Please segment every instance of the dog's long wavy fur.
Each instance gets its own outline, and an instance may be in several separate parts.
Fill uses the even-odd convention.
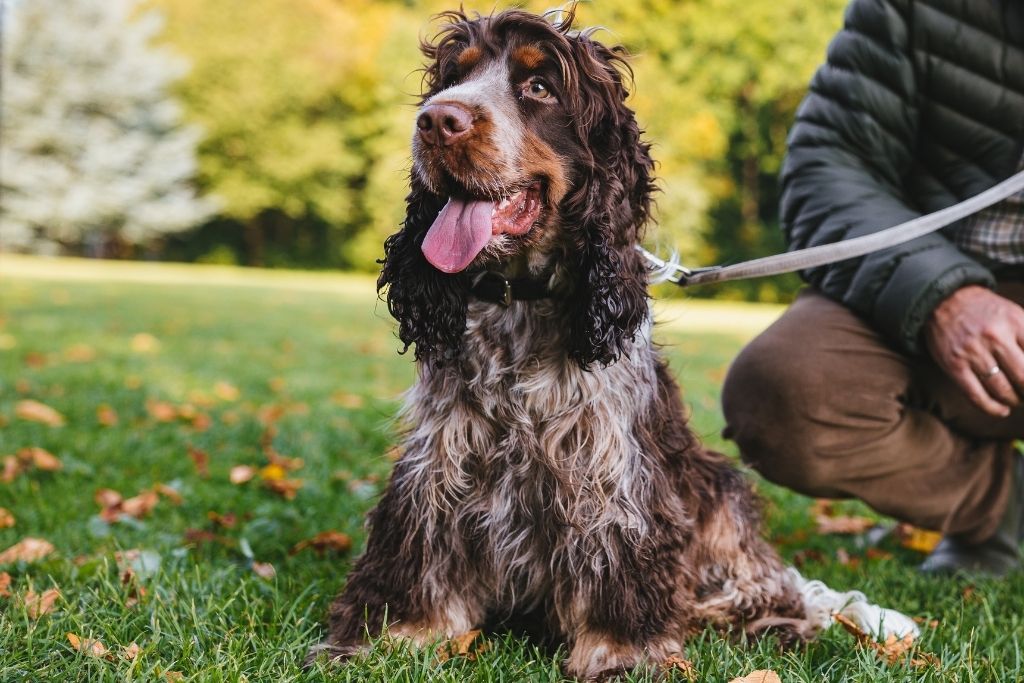
[[[545,162],[562,196],[532,246],[544,254],[529,266],[550,276],[553,298],[501,306],[468,295],[468,274],[444,274],[426,262],[419,245],[448,197],[422,168],[413,171],[404,227],[387,240],[379,283],[406,349],[413,347],[419,375],[404,404],[402,453],[386,490],[370,516],[367,545],[330,611],[328,638],[315,650],[341,658],[359,651],[383,629],[421,643],[474,629],[490,619],[526,612],[540,615],[545,630],[568,646],[567,673],[584,679],[659,661],[682,650],[686,637],[710,625],[742,634],[755,632],[770,624],[786,644],[811,634],[800,592],[773,550],[761,537],[757,500],[745,478],[721,455],[704,449],[689,428],[679,389],[652,342],[645,267],[634,248],[650,218],[653,162],[626,99],[629,74],[622,50],[597,43],[589,33],[571,30],[572,15],[558,24],[517,10],[486,17],[449,12],[437,40],[422,47],[427,59],[424,103],[460,80],[460,54],[475,46],[483,54],[503,55],[506,43],[540,43],[558,67],[562,117],[546,123],[560,138],[558,153]]]

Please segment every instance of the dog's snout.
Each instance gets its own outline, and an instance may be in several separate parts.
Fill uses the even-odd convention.
[[[423,108],[417,120],[417,127],[421,138],[426,144],[443,146],[452,144],[470,132],[473,126],[473,116],[471,112],[460,105],[448,103],[427,105]]]

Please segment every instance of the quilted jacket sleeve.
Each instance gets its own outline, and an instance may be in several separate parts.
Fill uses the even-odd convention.
[[[917,92],[908,31],[906,0],[853,0],[847,10],[845,25],[829,47],[827,62],[816,72],[790,135],[782,175],[781,219],[790,249],[830,243],[878,231],[921,215],[907,195],[903,181],[913,166],[918,123]],[[954,290],[969,284],[995,284],[990,271],[960,251],[943,235],[933,234],[880,252],[804,272],[803,278],[868,320],[895,344],[912,353],[919,351],[922,327],[933,309]]]

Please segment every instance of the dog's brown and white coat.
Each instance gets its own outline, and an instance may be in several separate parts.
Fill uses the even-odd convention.
[[[352,655],[384,629],[422,644],[519,613],[539,615],[548,633],[567,643],[567,672],[585,679],[660,661],[682,650],[685,638],[709,625],[754,634],[772,626],[785,643],[809,637],[821,624],[820,615],[809,614],[799,577],[785,568],[760,534],[758,509],[750,485],[723,456],[704,449],[689,429],[677,386],[652,343],[646,268],[635,247],[649,218],[652,162],[626,98],[622,53],[570,28],[572,18],[556,23],[518,10],[485,17],[450,12],[436,41],[425,46],[427,92],[418,115],[407,217],[402,230],[388,239],[380,282],[406,348],[414,346],[419,375],[403,409],[404,443],[388,487],[370,516],[367,546],[330,611],[328,637],[311,654]],[[548,296],[504,305],[474,297],[473,283],[484,270],[544,284]]]

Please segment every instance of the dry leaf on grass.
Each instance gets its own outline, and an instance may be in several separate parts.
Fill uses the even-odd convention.
[[[164,675],[165,680],[169,683],[176,683],[180,681],[184,680],[184,673],[177,671],[165,671]]]
[[[338,391],[331,395],[331,400],[340,406],[349,409],[358,409],[363,407],[365,400],[361,395]]]
[[[481,631],[477,629],[453,637],[439,646],[437,650],[437,657],[440,662],[444,662],[454,657],[464,657],[470,660],[475,660],[477,655],[485,651],[489,647],[487,641],[480,639]]]
[[[255,561],[252,564],[252,572],[264,580],[272,580],[276,575],[276,571],[272,564]]]
[[[304,460],[300,458],[287,457],[275,451],[271,448],[266,448],[265,454],[270,464],[268,467],[277,467],[285,471],[294,471],[300,469],[304,466]]]
[[[677,672],[691,681],[695,681],[697,677],[697,670],[693,663],[689,660],[683,657],[674,654],[663,661],[662,666],[667,671]]]
[[[914,638],[913,634],[906,634],[902,639],[890,634],[884,643],[876,642],[869,634],[865,632],[853,621],[839,613],[834,613],[833,618],[847,631],[853,635],[861,646],[874,650],[877,656],[889,665],[893,665],[907,657],[914,649]],[[940,667],[942,662],[933,654],[929,653],[917,652],[908,660],[911,666],[919,668],[929,666]]]
[[[0,597],[10,597],[11,594],[9,589],[12,583],[12,578],[8,572],[0,572]]]
[[[121,502],[119,512],[139,519],[148,515],[159,502],[159,496],[155,490],[146,490],[131,498],[125,499]]]
[[[2,473],[0,473],[0,479],[3,483],[8,484],[12,482],[22,470],[22,466],[18,459],[12,455],[3,456],[3,466]]]
[[[152,418],[159,422],[171,422],[177,419],[179,414],[177,408],[172,404],[164,401],[154,400],[147,400],[145,405],[148,412]]]
[[[13,527],[16,522],[12,513],[4,508],[0,507],[0,529]]]
[[[189,445],[188,448],[188,453],[189,457],[192,461],[197,472],[200,477],[205,478],[209,477],[209,468],[208,470],[209,457],[206,452]]]
[[[221,514],[214,511],[208,511],[207,518],[216,526],[227,529],[231,529],[236,526],[238,519],[236,514],[229,512],[230,513]]]
[[[777,673],[771,670],[756,670],[743,677],[733,679],[730,683],[781,683],[781,679]]]
[[[220,381],[215,384],[213,391],[214,393],[220,400],[230,402],[236,401],[240,396],[240,392],[235,386],[228,382],[224,381]]]
[[[116,426],[119,421],[118,413],[110,406],[106,404],[102,404],[97,407],[96,415],[98,423],[103,426]]]
[[[55,549],[53,545],[45,540],[31,537],[27,537],[0,553],[0,564],[4,564],[22,561],[31,563],[39,560],[52,553]]]
[[[66,635],[73,649],[88,656],[97,657],[104,657],[108,655],[108,651],[105,645],[99,640],[83,638],[69,631]]]
[[[324,552],[329,551],[340,553],[345,553],[350,551],[352,547],[352,539],[346,534],[332,530],[317,533],[313,538],[301,541],[294,546],[290,552],[293,555],[307,548],[313,549],[318,555],[322,555]]]
[[[858,516],[841,516],[831,517],[820,515],[815,519],[818,534],[863,534],[877,524],[877,522],[869,518]]]
[[[66,348],[63,353],[65,360],[72,362],[89,362],[95,359],[96,353],[94,349],[88,345],[79,343]]]
[[[229,475],[229,479],[232,484],[239,485],[247,482],[254,478],[257,473],[257,469],[254,467],[246,465],[238,465],[231,468]]]
[[[60,460],[55,456],[44,449],[37,447],[27,447],[19,450],[17,454],[18,459],[26,466],[31,466],[44,471],[59,471],[63,466]]]
[[[30,589],[24,596],[23,601],[28,617],[33,620],[36,620],[52,611],[56,601],[61,595],[59,589],[54,588],[46,590],[39,595]]]
[[[154,353],[159,350],[160,344],[159,340],[151,334],[147,333],[138,333],[132,337],[130,344],[131,350],[136,353],[145,354]]]
[[[38,422],[54,427],[59,427],[65,425],[65,418],[61,413],[49,406],[38,401],[27,399],[19,401],[16,405],[15,410],[16,416],[24,420]]]
[[[179,505],[183,503],[183,498],[179,492],[174,488],[165,484],[158,483],[153,486],[153,491],[170,501],[174,505]]]
[[[942,537],[940,533],[921,529],[912,526],[908,524],[899,524],[896,530],[896,535],[899,540],[902,547],[907,548],[925,554],[932,552]]]
[[[293,500],[304,484],[304,480],[296,479],[282,479],[280,480],[272,480],[264,481],[264,487],[288,500]]]
[[[129,661],[135,660],[141,652],[141,647],[134,641],[127,646],[122,647],[120,655],[123,658]]]

